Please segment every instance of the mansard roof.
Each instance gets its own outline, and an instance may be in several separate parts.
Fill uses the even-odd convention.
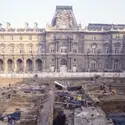
[[[88,25],[87,29],[90,30],[99,30],[97,31],[102,30],[108,31],[111,30],[123,30],[125,28],[125,24],[98,24],[92,23],[94,24],[91,23],[89,24]]]
[[[51,23],[51,26],[56,28],[57,29],[71,29],[69,30],[74,29],[78,29],[78,26],[73,12],[72,7],[73,6],[56,6],[56,8],[54,16]]]

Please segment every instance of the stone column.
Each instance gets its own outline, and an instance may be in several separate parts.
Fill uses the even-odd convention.
[[[71,45],[72,47],[72,42],[70,40],[69,45],[69,52],[73,51],[70,49],[72,48]]]
[[[71,71],[71,58],[67,58],[67,70],[70,71]]]
[[[7,59],[5,57],[4,62],[4,71],[7,72],[8,72],[8,70]]]
[[[72,65],[71,67],[71,61],[72,61],[70,57],[70,62],[69,69],[71,70]]]
[[[57,58],[56,61],[56,65],[57,67],[56,68],[58,73],[59,69],[59,58]]]
[[[42,63],[43,71],[47,70],[46,69],[46,63],[45,56],[42,60]]]
[[[24,57],[23,62],[23,70],[25,73],[27,69],[26,68],[26,59]]]
[[[17,72],[17,63],[16,59],[13,59],[13,61],[14,65],[13,63],[14,72]]]
[[[56,62],[57,58],[55,56],[54,61],[54,66],[55,72],[57,70],[57,66]]]
[[[33,60],[33,72],[36,72],[36,61],[34,57]]]

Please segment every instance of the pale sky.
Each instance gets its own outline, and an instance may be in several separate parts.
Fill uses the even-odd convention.
[[[82,23],[83,27],[87,25],[89,23],[98,23],[121,24],[125,24],[125,0],[0,0],[0,23],[2,23],[4,28],[5,26],[6,28],[6,22],[10,22],[11,23],[11,27],[18,28],[24,27],[24,22],[28,22],[29,26],[30,27],[34,27],[34,22],[38,22],[38,26],[41,28],[43,28],[46,26],[46,22],[50,24],[54,14],[56,7],[56,5],[66,5],[73,6],[73,11],[75,15],[77,22],[78,23]]]

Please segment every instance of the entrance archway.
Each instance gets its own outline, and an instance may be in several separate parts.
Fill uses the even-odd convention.
[[[0,60],[0,71],[4,71],[3,64],[3,60],[1,58]]]
[[[60,62],[60,72],[67,72],[67,60],[66,59],[62,59]]]
[[[17,71],[23,71],[23,61],[20,59],[18,59],[17,62]]]
[[[26,67],[27,71],[32,71],[33,69],[32,60],[31,59],[27,59],[26,63]]]
[[[37,59],[36,62],[36,70],[38,71],[42,71],[42,61],[39,59]]]
[[[13,71],[13,63],[12,59],[8,59],[7,63],[8,65],[8,69],[9,73],[11,71]]]

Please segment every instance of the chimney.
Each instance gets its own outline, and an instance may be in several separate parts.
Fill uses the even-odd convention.
[[[7,30],[10,29],[11,24],[8,22],[6,22],[6,28]]]
[[[25,29],[28,29],[28,25],[29,25],[26,21],[25,23]]]
[[[38,27],[37,28],[38,24],[37,22],[34,22],[34,29],[35,29],[39,28]]]

